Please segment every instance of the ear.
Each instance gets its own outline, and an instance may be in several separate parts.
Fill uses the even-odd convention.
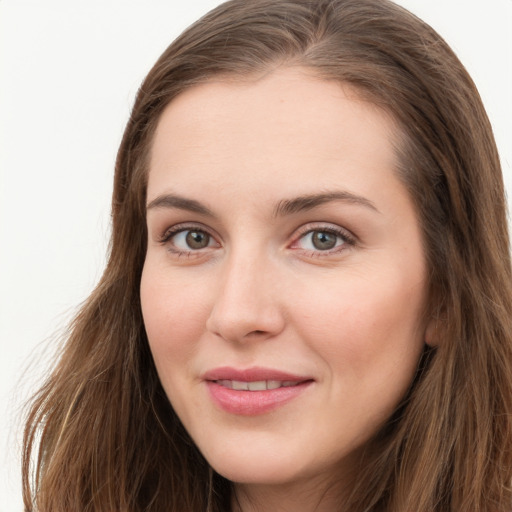
[[[425,343],[430,347],[435,348],[439,345],[440,337],[441,339],[442,328],[441,324],[442,320],[438,317],[430,319],[427,324],[425,331],[424,337]]]

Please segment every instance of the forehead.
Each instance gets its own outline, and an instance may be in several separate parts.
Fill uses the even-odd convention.
[[[313,69],[298,67],[283,67],[272,71],[242,77],[226,75],[214,77],[203,83],[190,87],[173,99],[164,111],[158,124],[159,131],[169,128],[166,118],[173,117],[172,122],[179,122],[189,127],[200,128],[208,122],[215,122],[220,118],[231,116],[231,122],[239,123],[239,127],[246,127],[251,120],[266,122],[280,128],[279,121],[300,117],[309,124],[323,125],[339,112],[335,104],[339,100],[350,100],[353,104],[353,108],[358,110],[362,123],[372,117],[379,117],[390,126],[389,135],[398,129],[392,116],[367,99],[368,95],[361,93],[352,85],[333,80],[326,80],[315,75]],[[286,126],[287,131],[292,127]],[[249,103],[255,108],[250,108]]]
[[[172,101],[163,113],[157,127],[152,147],[148,188],[148,199],[170,187],[180,193],[189,191],[190,187],[207,192],[219,187],[230,189],[233,195],[240,195],[243,189],[252,186],[252,193],[263,197],[271,192],[282,196],[308,194],[312,188],[342,187],[358,194],[371,192],[383,186],[396,167],[395,143],[399,132],[391,116],[359,97],[354,89],[336,82],[319,79],[303,68],[286,68],[275,71],[257,79],[241,81],[221,78],[190,88]]]

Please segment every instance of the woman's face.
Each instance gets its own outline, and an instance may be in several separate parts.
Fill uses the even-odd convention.
[[[148,249],[141,282],[142,309],[149,342],[161,382],[176,413],[209,463],[226,478],[245,484],[291,484],[314,478],[327,478],[351,468],[356,451],[391,415],[410,386],[423,347],[425,326],[421,319],[426,298],[425,265],[420,230],[411,199],[394,172],[397,164],[392,144],[397,134],[392,119],[338,84],[317,79],[297,68],[279,70],[254,82],[214,81],[188,90],[173,101],[164,112],[157,129],[152,150],[147,197]]]

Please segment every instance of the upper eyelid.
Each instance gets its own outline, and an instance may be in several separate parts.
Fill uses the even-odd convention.
[[[331,224],[332,227],[320,226],[313,228],[306,229],[301,233],[295,237],[288,247],[292,250],[297,251],[301,255],[309,259],[312,258],[322,258],[326,259],[334,257],[339,257],[352,249],[357,248],[359,244],[358,238],[350,231],[340,226],[333,227]],[[317,248],[311,249],[313,248],[296,247],[300,243],[304,236],[316,232],[329,232],[342,240],[342,243],[331,248],[322,250]]]
[[[167,241],[175,235],[181,232],[191,230],[202,231],[206,233],[217,240],[220,238],[212,229],[205,226],[201,223],[193,222],[184,222],[182,223],[175,224],[164,229],[158,236],[158,241],[162,243]]]
[[[296,234],[295,239],[304,235],[310,232],[319,231],[326,231],[339,234],[344,235],[348,238],[355,241],[357,240],[357,236],[350,230],[337,224],[332,223],[328,222],[311,222],[303,225],[294,231],[291,236],[293,237],[295,232]]]

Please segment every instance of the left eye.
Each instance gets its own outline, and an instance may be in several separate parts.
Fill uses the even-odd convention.
[[[314,251],[328,251],[344,245],[347,241],[341,234],[326,230],[313,230],[304,234],[297,243],[302,249]]]
[[[213,238],[207,233],[205,231],[189,229],[190,230],[182,230],[171,237],[172,244],[178,249],[183,251],[198,250],[213,246],[214,242]]]

